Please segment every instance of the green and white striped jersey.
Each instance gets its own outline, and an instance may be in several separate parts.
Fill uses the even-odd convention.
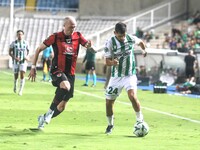
[[[131,75],[136,74],[135,61],[134,54],[134,50],[135,44],[139,44],[141,41],[142,40],[138,38],[135,36],[131,36],[133,35],[126,34],[124,42],[121,42],[114,36],[107,40],[104,50],[106,59],[107,58],[118,59],[119,63],[119,65],[117,66],[112,66],[111,69],[111,76],[114,77],[120,77],[127,76]]]
[[[15,58],[16,57],[20,59],[20,60],[18,63],[14,58],[13,63],[14,64],[23,64],[25,61],[25,57],[28,55],[29,51],[29,46],[27,42],[27,41],[24,40],[20,41],[16,40],[12,42],[10,46],[10,50],[11,49],[13,50],[13,54]]]

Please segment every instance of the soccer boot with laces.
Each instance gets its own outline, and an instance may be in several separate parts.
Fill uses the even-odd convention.
[[[20,96],[22,96],[22,90],[20,90],[18,94]]]
[[[113,129],[114,129],[114,126],[112,125],[108,125],[105,132],[107,134],[111,134]]]
[[[39,122],[38,126],[38,129],[43,129],[45,124],[44,115],[40,115],[38,118],[38,124]]]
[[[47,124],[49,124],[53,115],[54,111],[50,111],[52,112],[47,112],[44,116],[44,122]]]
[[[96,87],[96,85],[92,84],[91,87]]]
[[[18,92],[17,91],[17,89],[15,85],[13,89],[14,93]]]
[[[85,86],[88,87],[88,84],[84,84],[81,86]]]

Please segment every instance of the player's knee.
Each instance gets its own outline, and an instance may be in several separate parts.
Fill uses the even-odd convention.
[[[128,91],[128,96],[130,100],[135,100],[136,102],[137,98],[137,95],[135,91],[131,90]]]
[[[70,81],[62,81],[60,84],[60,88],[63,89],[67,90],[68,92],[70,90],[71,86],[69,82]]]

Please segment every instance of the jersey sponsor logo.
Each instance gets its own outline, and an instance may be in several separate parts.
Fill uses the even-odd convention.
[[[68,44],[72,43],[72,39],[65,39],[67,44]]]
[[[67,45],[66,44],[65,49],[63,53],[65,55],[73,55],[74,53],[74,51],[72,45]]]
[[[127,42],[123,45],[125,46],[125,50],[127,50],[131,49],[131,45]]]
[[[55,76],[60,77],[63,75],[60,73],[59,73]]]
[[[114,54],[114,57],[117,58],[125,57],[130,55],[131,54],[131,50],[127,51],[124,51]]]
[[[132,49],[132,47],[133,47],[130,43],[126,42],[121,46],[117,47],[115,44],[113,47],[113,49],[117,51],[121,51],[121,50],[123,46],[125,51]]]

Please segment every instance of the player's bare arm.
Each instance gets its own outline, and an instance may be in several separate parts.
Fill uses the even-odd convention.
[[[54,57],[54,51],[52,49],[51,55],[51,59],[55,58]]]
[[[147,53],[145,49],[146,49],[146,46],[144,42],[142,40],[139,44],[140,48],[141,46],[143,56],[146,57]]]
[[[24,60],[29,61],[29,59],[27,55],[24,59]]]
[[[88,40],[88,41],[85,45],[84,47],[91,51],[91,52],[95,53],[99,52],[95,50],[93,46],[92,48],[92,44],[91,40]]]
[[[106,58],[106,65],[109,66],[115,66],[119,65],[119,62],[117,58],[113,59],[109,58]]]
[[[88,40],[88,41],[85,45],[84,47],[87,48],[91,48],[92,44],[91,45],[91,40]]]
[[[33,82],[34,82],[36,78],[37,71],[36,70],[36,66],[38,58],[40,52],[44,50],[47,46],[46,45],[42,43],[36,50],[33,60],[30,72],[28,76],[28,80],[32,79],[30,80]]]
[[[24,59],[27,61],[29,61],[29,51],[28,49],[27,54]]]
[[[13,49],[11,47],[9,50],[9,54],[13,60],[20,61],[20,59],[14,56],[13,53]]]

